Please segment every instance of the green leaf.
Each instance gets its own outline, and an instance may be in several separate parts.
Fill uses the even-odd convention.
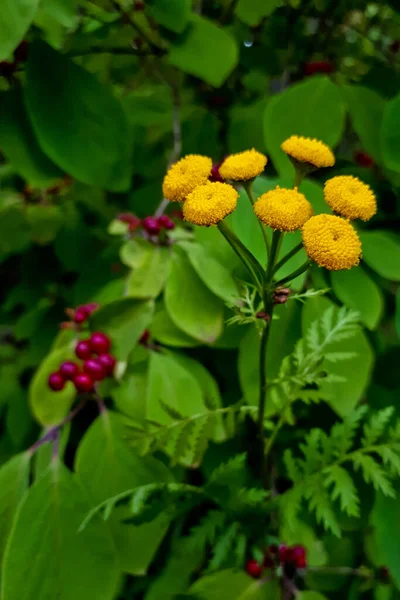
[[[44,245],[54,240],[64,221],[64,215],[60,207],[51,205],[43,205],[37,204],[35,205],[28,205],[26,211],[27,220],[31,228],[31,236],[32,240],[39,244]]]
[[[0,487],[1,491],[0,498],[0,566],[2,563],[4,552],[15,514],[18,506],[29,485],[29,463],[30,457],[28,452],[16,455],[0,468]]]
[[[276,9],[279,4],[279,0],[239,0],[235,9],[236,15],[245,23],[252,27],[258,26],[264,18],[268,16]]]
[[[125,191],[130,187],[131,167],[131,145],[128,124],[122,107],[108,89],[98,82],[96,78],[84,69],[42,42],[34,42],[30,48],[25,96],[28,113],[41,148],[57,165],[75,178],[85,183],[103,187],[112,191]],[[42,77],[44,68],[46,72],[46,77]]]
[[[396,328],[399,338],[400,336],[400,287],[397,292],[396,299],[396,316],[395,320],[396,324]]]
[[[371,514],[371,523],[373,527],[373,539],[377,555],[377,560],[376,564],[387,566],[396,584],[397,588],[400,588],[400,564],[397,559],[400,551],[400,508],[398,497],[400,489],[398,484],[396,487],[397,494],[397,498],[389,498],[381,493],[377,493],[374,507]]]
[[[178,245],[183,248],[187,255],[192,266],[205,285],[218,297],[230,303],[235,302],[238,296],[238,288],[233,278],[227,269],[218,262],[202,245],[189,242],[182,242]]]
[[[351,413],[364,393],[369,380],[374,360],[374,356],[370,345],[364,333],[360,330],[354,333],[351,338],[351,351],[355,354],[342,361],[332,362],[329,357],[329,353],[349,353],[349,342],[348,338],[327,345],[324,351],[326,362],[325,368],[330,375],[336,375],[345,379],[341,381],[329,381],[320,383],[320,388],[323,397],[328,398],[331,406],[339,415],[343,417]],[[333,304],[326,298],[316,297],[308,299],[302,310],[302,324],[304,333],[308,330],[312,323],[321,316]]]
[[[49,426],[57,424],[63,419],[68,412],[76,396],[76,392],[72,383],[68,381],[63,391],[54,392],[48,386],[48,378],[51,373],[58,370],[61,362],[74,359],[74,353],[72,347],[68,346],[64,346],[51,352],[40,365],[34,376],[29,389],[29,402],[34,416],[39,423],[44,426]]]
[[[267,105],[264,121],[264,133],[266,146],[276,168],[281,175],[293,176],[294,168],[280,147],[281,143],[292,135],[301,135],[320,139],[333,148],[341,139],[345,121],[345,106],[339,89],[329,78],[321,76],[315,76],[305,81],[291,86],[281,93],[272,98]]]
[[[385,167],[396,172],[400,172],[400,131],[400,93],[387,102],[384,110],[381,131],[381,146],[383,162]]]
[[[200,341],[210,344],[214,342],[222,332],[223,324],[223,314],[224,306],[221,300],[209,291],[193,269],[187,258],[174,252],[172,257],[170,274],[166,284],[164,301],[169,315],[174,323],[178,327],[188,335]]]
[[[332,272],[331,276],[332,286],[335,293],[340,300],[350,308],[357,310],[360,314],[361,321],[370,329],[375,329],[379,323],[383,313],[384,306],[382,293],[379,288],[362,267],[359,267],[354,269]]]
[[[33,20],[38,7],[38,0],[3,0],[1,8],[2,16],[0,22],[0,61],[10,58],[11,54],[25,35]]]
[[[126,282],[126,292],[128,296],[136,298],[155,298],[159,295],[163,288],[169,272],[170,252],[167,248],[151,245],[150,251],[145,254],[139,267],[133,269]]]
[[[22,88],[0,93],[0,143],[4,154],[17,172],[33,186],[47,186],[55,180],[63,175],[62,171],[43,153],[36,139],[27,115],[22,96]]]
[[[165,309],[160,309],[155,315],[150,326],[151,335],[154,339],[167,346],[187,348],[192,347],[199,346],[200,342],[189,336],[179,329],[173,322]]]
[[[94,313],[92,319],[92,326],[94,330],[100,330],[105,332],[111,337],[113,346],[113,354],[120,360],[125,360],[140,338],[143,332],[150,323],[154,308],[153,301],[141,301],[131,298],[124,298],[110,303]]]
[[[151,457],[139,457],[126,443],[123,423],[119,415],[108,411],[99,416],[86,433],[78,449],[75,467],[82,484],[86,488],[92,502],[97,504],[130,488],[157,482],[169,482],[173,480],[168,468],[159,461]],[[107,522],[115,544],[122,570],[130,574],[141,575],[145,573],[158,547],[166,532],[168,520],[162,517],[144,525],[136,526],[121,522],[129,515],[125,507],[117,507]]]
[[[253,582],[249,576],[242,571],[238,571],[231,569],[227,569],[214,574],[205,576],[197,580],[190,588],[190,593],[202,600],[239,600],[241,595],[245,593]],[[275,600],[273,597],[271,600]]]
[[[182,33],[189,21],[191,13],[191,0],[149,0],[146,4],[146,9],[149,13],[159,24],[176,33]]]
[[[19,205],[19,199],[17,202],[11,197],[9,202],[6,201],[0,205],[0,253],[9,254],[20,252],[28,246],[30,241],[29,228],[22,206]]]
[[[172,42],[169,57],[169,63],[185,72],[195,76],[215,87],[220,87],[234,69],[238,61],[238,49],[235,39],[227,32],[201,16],[193,14],[188,27],[182,35]]]
[[[348,108],[353,127],[360,139],[364,150],[374,158],[377,162],[381,162],[381,128],[385,105],[384,99],[374,91],[365,87],[353,85],[344,85],[342,89]]]
[[[326,596],[325,596],[320,593],[315,591],[311,591],[307,590],[308,591],[303,591],[299,593],[297,597],[298,599],[299,600],[327,600]]]
[[[363,260],[380,275],[385,278],[394,281],[400,281],[400,245],[397,239],[388,232],[382,231],[361,231],[360,236],[362,243]]]
[[[83,533],[78,534],[78,528],[89,508],[85,492],[74,475],[70,473],[64,465],[55,460],[47,474],[34,484],[20,506],[16,516],[4,558],[1,596],[6,600],[29,600],[36,598],[43,600],[85,600],[90,589],[90,594],[98,600],[114,600],[120,576],[119,566],[111,538],[104,523],[98,518],[94,519]],[[32,559],[35,555],[35,569],[32,568]]]

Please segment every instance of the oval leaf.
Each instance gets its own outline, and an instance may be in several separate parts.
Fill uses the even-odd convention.
[[[383,163],[387,168],[400,173],[400,94],[399,94],[386,103],[383,116],[381,132],[381,146]]]
[[[136,298],[155,298],[159,295],[163,288],[169,272],[170,251],[166,248],[152,245],[149,252],[145,253],[142,263],[138,267],[133,269],[126,282],[126,289],[127,295]]]
[[[146,9],[149,13],[159,24],[176,33],[182,33],[182,32],[188,24],[191,12],[191,0],[147,0]]]
[[[0,61],[10,58],[11,53],[15,50],[19,43],[22,39],[30,26],[35,16],[38,6],[39,0],[2,0],[1,8],[0,31]]]
[[[122,107],[106,87],[99,83],[95,77],[69,59],[42,42],[36,42],[31,45],[28,63],[25,96],[28,113],[40,145],[45,153],[60,167],[75,178],[85,183],[103,187],[112,191],[123,191],[129,189],[131,173],[131,148],[128,124]],[[44,68],[47,76],[43,77]]]
[[[365,231],[360,233],[362,244],[363,258],[368,265],[384,278],[394,281],[400,281],[400,245],[392,235],[384,231]]]
[[[362,86],[350,85],[346,85],[342,88],[349,111],[352,124],[354,129],[358,135],[362,144],[364,150],[370,154],[376,161],[380,162],[381,158],[381,128],[385,106],[385,102],[383,98],[373,90]]]

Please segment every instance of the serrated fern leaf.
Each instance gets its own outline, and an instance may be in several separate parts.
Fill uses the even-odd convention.
[[[366,422],[363,428],[363,433],[362,446],[368,446],[374,444],[382,435],[394,412],[394,407],[390,406],[383,409],[372,415],[367,423]]]
[[[236,523],[232,523],[221,535],[216,542],[212,551],[212,556],[207,571],[208,572],[216,571],[222,568],[228,559],[233,550],[240,526]]]
[[[329,470],[325,478],[325,484],[328,488],[332,486],[331,496],[333,500],[339,499],[341,508],[342,511],[347,513],[350,516],[359,517],[359,500],[356,488],[350,475],[344,468],[339,465],[333,465]]]
[[[387,475],[384,470],[370,455],[360,453],[356,453],[351,460],[356,470],[361,469],[363,477],[366,483],[371,483],[376,491],[380,491],[385,495],[391,497],[395,497],[395,493]]]

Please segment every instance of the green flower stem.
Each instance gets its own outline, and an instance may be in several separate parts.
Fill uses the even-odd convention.
[[[243,187],[252,206],[254,206],[255,201],[254,198],[252,187],[254,179],[249,181],[243,184]],[[270,246],[266,231],[264,226],[261,221],[257,218],[263,237],[266,248],[267,254],[267,256],[269,256],[270,250]]]
[[[217,226],[219,230],[231,246],[242,262],[250,274],[256,287],[261,295],[264,288],[265,273],[264,270],[258,261],[228,226],[223,220]]]
[[[282,266],[300,251],[303,247],[303,243],[301,242],[297,245],[290,251],[277,263],[276,264],[274,268],[274,273],[276,273]]]
[[[278,230],[274,230],[272,240],[267,270],[266,275],[266,283],[267,287],[270,287],[272,282],[274,270],[275,270],[275,264],[279,254],[279,251],[282,239],[282,233]]]
[[[309,258],[307,261],[296,270],[292,273],[286,277],[276,282],[276,286],[281,286],[290,281],[291,281],[306,271],[307,271],[310,266],[311,262],[310,264]]]
[[[299,166],[295,166],[295,172],[294,187],[295,187],[299,188],[303,179],[305,173],[304,172]]]

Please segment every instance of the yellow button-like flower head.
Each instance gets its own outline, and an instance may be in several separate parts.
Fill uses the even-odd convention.
[[[306,163],[306,164],[316,168],[328,167],[333,166],[335,162],[335,158],[333,153],[329,147],[319,140],[293,135],[282,143],[281,148],[290,158],[299,163]]]
[[[336,270],[349,269],[359,263],[361,252],[361,242],[356,231],[349,221],[337,216],[324,214],[320,214],[312,217],[305,223],[302,229],[303,244],[309,257],[319,265],[325,267],[330,270]]]
[[[284,232],[290,232],[300,229],[304,224],[312,215],[312,207],[304,195],[297,191],[297,188],[293,189],[286,189],[278,187],[262,195],[254,204],[254,210],[257,217],[266,225]]]
[[[170,167],[164,178],[163,185],[163,193],[166,199],[173,201],[183,202],[189,194],[198,186],[206,183],[211,173],[212,165],[212,161],[208,156],[194,155],[188,155],[181,159]]]
[[[227,157],[219,168],[219,173],[224,179],[228,179],[236,181],[246,181],[254,178],[262,173],[267,163],[267,157],[254,149],[234,154]]]
[[[193,224],[206,226],[215,225],[236,209],[238,196],[238,192],[229,184],[218,182],[207,182],[206,184],[199,186],[192,192],[188,196],[183,206],[183,211],[184,219]]]
[[[325,200],[330,207],[337,213],[350,219],[360,218],[364,221],[368,220],[376,213],[377,209],[376,197],[369,186],[357,178],[349,175],[343,175],[334,177],[326,181],[324,189]]]

